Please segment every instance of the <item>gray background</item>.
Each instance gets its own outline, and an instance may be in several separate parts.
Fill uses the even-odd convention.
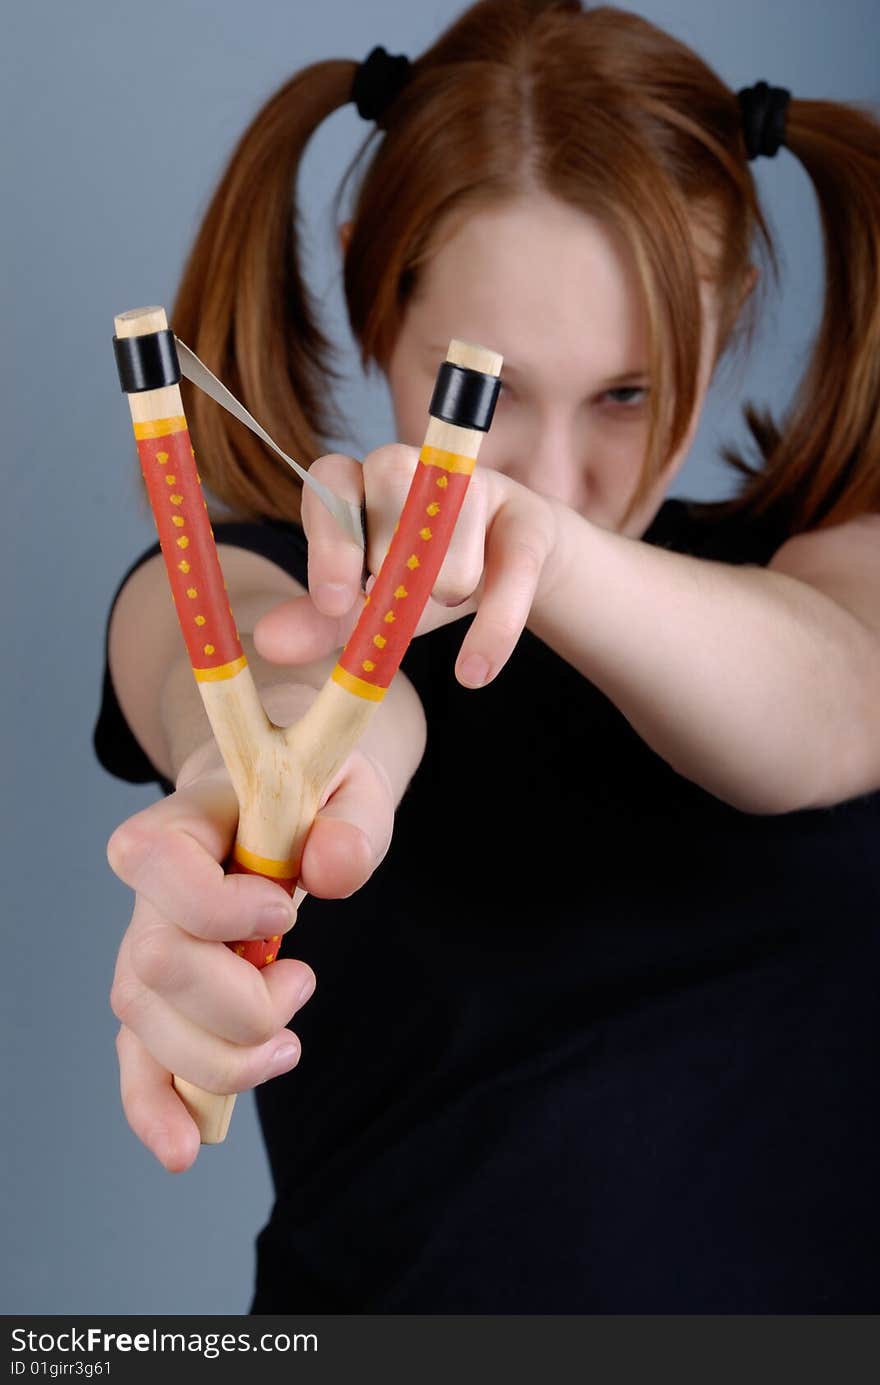
[[[2,581],[7,659],[2,723],[4,875],[2,1269],[0,1311],[7,1313],[240,1313],[248,1308],[253,1272],[253,1240],[270,1207],[270,1186],[251,1094],[239,1098],[229,1139],[180,1177],[165,1174],[128,1131],[118,1102],[113,1020],[107,999],[116,950],[130,912],[129,894],[105,866],[104,845],[115,824],[155,799],[157,791],[112,781],[92,758],[91,731],[98,704],[106,611],[122,572],[153,539],[152,521],[139,500],[128,410],[119,392],[110,344],[113,313],[146,303],[171,304],[181,264],[208,196],[238,135],[260,104],[300,65],[325,57],[362,57],[376,43],[415,55],[460,11],[458,0],[328,0],[320,6],[288,0],[80,0],[75,6],[35,0],[6,14],[2,57],[4,390]],[[734,88],[764,78],[806,96],[880,102],[877,0],[646,0],[632,7],[693,45]],[[766,311],[761,342],[748,364],[725,370],[675,493],[712,497],[729,492],[729,474],[717,460],[718,440],[742,435],[737,400],[744,394],[783,403],[797,378],[819,303],[820,243],[812,192],[800,167],[786,152],[755,170],[784,260],[783,294]],[[330,205],[339,178],[367,129],[349,107],[328,120],[313,141],[303,175],[315,287],[323,300],[350,379],[341,401],[353,425],[347,444],[358,454],[394,436],[383,385],[361,380],[344,321]]]

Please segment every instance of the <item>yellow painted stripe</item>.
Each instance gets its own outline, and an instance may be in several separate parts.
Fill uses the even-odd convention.
[[[236,843],[233,850],[233,857],[240,864],[263,875],[271,876],[282,879],[289,879],[298,878],[300,862],[296,860],[277,861],[257,855]]]
[[[333,670],[331,676],[334,681],[349,692],[363,699],[377,702],[383,700],[387,690],[386,688],[376,686],[351,674],[338,663]]]
[[[152,439],[185,431],[187,427],[185,416],[181,415],[170,418],[157,419],[143,422],[135,422],[133,426],[136,440]]]
[[[243,654],[240,658],[219,666],[207,668],[192,668],[197,682],[221,681],[235,677],[241,670],[247,666],[247,659]]]
[[[473,472],[476,464],[476,459],[457,454],[425,444],[420,451],[420,459],[424,464],[441,468],[449,472],[461,473],[469,475]]]

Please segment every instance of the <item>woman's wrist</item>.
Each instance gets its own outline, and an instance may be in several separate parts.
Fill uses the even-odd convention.
[[[572,524],[588,524],[561,501],[551,497],[538,497],[545,508],[542,527],[546,535],[546,557],[539,579],[533,603],[533,611],[553,603],[560,593],[570,589],[572,561]]]

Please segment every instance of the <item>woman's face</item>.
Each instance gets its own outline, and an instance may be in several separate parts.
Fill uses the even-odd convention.
[[[697,405],[684,443],[644,502],[623,527],[622,520],[638,478],[647,443],[649,419],[647,325],[634,265],[624,244],[600,222],[547,195],[536,195],[472,214],[423,268],[389,364],[388,377],[400,440],[418,446],[423,438],[434,379],[451,338],[460,338],[503,353],[502,388],[492,427],[483,443],[478,460],[538,492],[555,497],[599,525],[639,538],[647,529],[685,457],[697,425],[715,354],[716,330],[713,296],[703,287],[704,330]]]

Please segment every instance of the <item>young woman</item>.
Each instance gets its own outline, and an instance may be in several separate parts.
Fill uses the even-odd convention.
[[[185,273],[172,324],[280,442],[342,494],[367,498],[370,568],[380,563],[422,438],[433,377],[452,336],[504,353],[503,393],[448,560],[400,676],[317,818],[302,863],[308,902],[278,961],[259,973],[221,943],[290,929],[294,910],[270,881],[221,875],[237,807],[198,700],[155,547],[125,576],[112,613],[97,751],[112,773],[161,785],[167,796],[113,833],[108,858],[136,895],[114,982],[123,1103],[132,1128],[170,1171],[195,1160],[199,1136],[170,1084],[172,1071],[214,1091],[257,1089],[277,1203],[259,1241],[255,1312],[867,1312],[879,1308],[876,1100],[880,786],[880,126],[857,108],[799,99],[762,83],[736,96],[690,50],[633,14],[558,0],[482,0],[412,64],[376,49],[364,63],[321,62],[291,78],[244,134],[208,212]],[[261,446],[197,397],[186,400],[203,479],[228,517],[215,525],[231,602],[270,715],[283,725],[303,713],[358,614],[361,556]],[[664,498],[687,455],[713,369],[752,311],[756,250],[772,251],[748,165],[785,145],[815,185],[827,250],[824,316],[800,388],[782,423],[750,414],[760,453],[734,501],[706,506]],[[400,440],[359,463],[323,452],[327,352],[301,275],[291,190],[310,134],[348,99],[378,127],[342,239],[348,311],[364,357],[388,377]]]

